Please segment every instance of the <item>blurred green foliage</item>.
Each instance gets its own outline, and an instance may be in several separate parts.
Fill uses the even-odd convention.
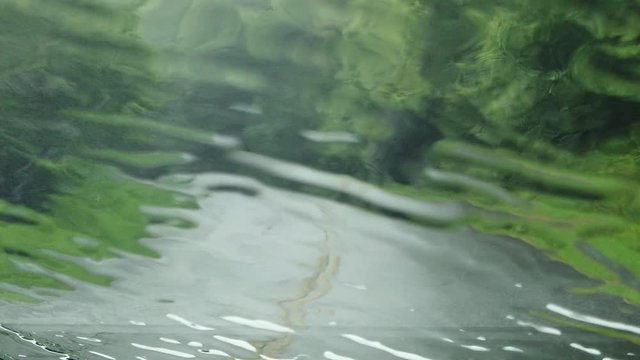
[[[468,201],[477,211],[468,224],[480,231],[506,235],[526,241],[602,283],[598,289],[575,289],[613,294],[640,304],[636,278],[640,277],[640,130],[640,2],[636,0],[252,0],[150,0],[110,7],[100,0],[4,1],[0,7],[0,44],[7,55],[0,56],[0,198],[3,202],[1,244],[16,244],[21,237],[44,241],[36,232],[49,226],[60,231],[58,244],[67,244],[75,235],[96,238],[102,243],[132,251],[145,251],[132,244],[144,232],[145,217],[132,215],[136,208],[152,199],[169,206],[171,195],[154,188],[103,206],[129,215],[124,219],[108,217],[88,194],[103,189],[119,200],[118,187],[141,186],[111,168],[90,161],[141,168],[186,162],[180,153],[165,153],[167,141],[210,144],[209,131],[238,135],[247,150],[354,176],[415,198]],[[359,143],[312,143],[300,135],[305,130],[352,133]],[[10,248],[0,255],[2,266],[14,266],[10,259],[33,257],[38,265],[56,270],[55,258]],[[111,233],[107,224],[129,221],[120,234]],[[80,171],[89,165],[107,181],[102,185],[92,174]],[[61,288],[50,276],[32,282]],[[76,277],[103,283],[107,281],[78,271]],[[4,280],[23,287],[29,280]],[[107,256],[108,246],[90,255]],[[65,223],[64,216],[86,220]],[[96,221],[95,230],[81,224]],[[69,253],[62,245],[52,249]]]
[[[149,1],[143,11],[142,36],[167,50],[159,66],[176,85],[190,83],[195,90],[180,93],[179,112],[216,130],[238,133],[248,150],[359,177],[404,194],[427,199],[462,199],[474,205],[478,213],[502,214],[498,216],[478,215],[469,224],[480,231],[508,235],[528,242],[604,284],[596,290],[618,295],[633,303],[640,303],[640,295],[633,279],[640,277],[640,183],[640,128],[637,121],[640,114],[640,4],[637,0],[595,1],[563,0],[477,0],[350,0],[283,0],[238,2],[230,0],[194,0],[176,3],[166,0]],[[299,135],[304,129],[353,133],[360,143],[310,143]],[[233,112],[234,100],[261,112]]]
[[[0,3],[0,95],[0,269],[1,299],[37,301],[37,290],[43,288],[70,289],[70,283],[61,279],[59,275],[105,285],[112,281],[109,277],[93,273],[82,265],[82,259],[99,259],[116,256],[118,250],[156,257],[155,252],[137,242],[145,236],[145,228],[151,217],[141,212],[142,205],[169,206],[194,206],[176,199],[175,194],[126,176],[105,163],[123,163],[137,167],[159,166],[185,160],[183,155],[157,152],[169,125],[148,124],[143,120],[124,122],[123,118],[147,115],[164,101],[150,66],[151,53],[136,35],[138,19],[132,6],[114,7],[92,0],[63,0],[57,1],[20,0]],[[81,119],[83,112],[110,119],[101,123]],[[137,156],[122,155],[137,150]]]
[[[620,296],[635,304],[640,303],[640,295],[636,279],[640,277],[640,195],[639,118],[640,50],[640,3],[636,1],[480,1],[424,1],[433,20],[428,22],[433,32],[444,32],[447,27],[457,26],[456,42],[434,36],[426,53],[444,52],[450,68],[448,73],[439,73],[439,67],[425,68],[425,81],[436,80],[440,89],[438,96],[430,97],[428,103],[437,107],[436,124],[446,139],[435,143],[426,156],[431,167],[469,175],[477,180],[496,185],[524,201],[519,205],[510,204],[470,188],[439,185],[449,196],[464,198],[481,208],[499,211],[510,216],[501,218],[481,217],[470,224],[479,230],[508,235],[525,240],[590,277],[601,280],[603,285],[596,289],[576,289],[576,291],[599,291]]]

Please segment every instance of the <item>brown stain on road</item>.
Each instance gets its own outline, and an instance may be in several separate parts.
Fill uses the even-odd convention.
[[[325,226],[320,229],[325,233],[320,248],[321,252],[314,265],[312,273],[301,281],[291,296],[276,303],[282,312],[281,319],[283,325],[297,329],[303,329],[307,327],[306,319],[309,309],[309,305],[314,301],[319,299],[328,294],[332,287],[335,278],[340,268],[341,258],[338,251],[338,238],[334,231]],[[288,334],[266,342],[259,345],[260,353],[273,358],[281,353],[295,340],[296,334]],[[320,205],[320,208],[326,221],[330,217],[327,209]]]

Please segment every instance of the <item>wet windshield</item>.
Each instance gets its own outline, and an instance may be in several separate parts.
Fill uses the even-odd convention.
[[[538,360],[583,359],[622,360],[640,357],[640,41],[640,1],[631,0],[0,0],[0,359],[253,359],[406,360],[509,359]]]

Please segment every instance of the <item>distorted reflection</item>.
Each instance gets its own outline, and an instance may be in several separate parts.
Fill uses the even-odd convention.
[[[640,14],[638,1],[518,0],[511,1],[389,0],[3,0],[0,4],[0,244],[0,359],[120,359],[347,360],[372,359],[434,360],[635,358],[640,341],[640,84]]]

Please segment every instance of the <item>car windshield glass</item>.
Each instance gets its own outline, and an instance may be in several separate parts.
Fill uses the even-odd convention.
[[[0,0],[0,359],[143,360],[183,359],[484,360],[636,359],[640,354],[640,0]]]

